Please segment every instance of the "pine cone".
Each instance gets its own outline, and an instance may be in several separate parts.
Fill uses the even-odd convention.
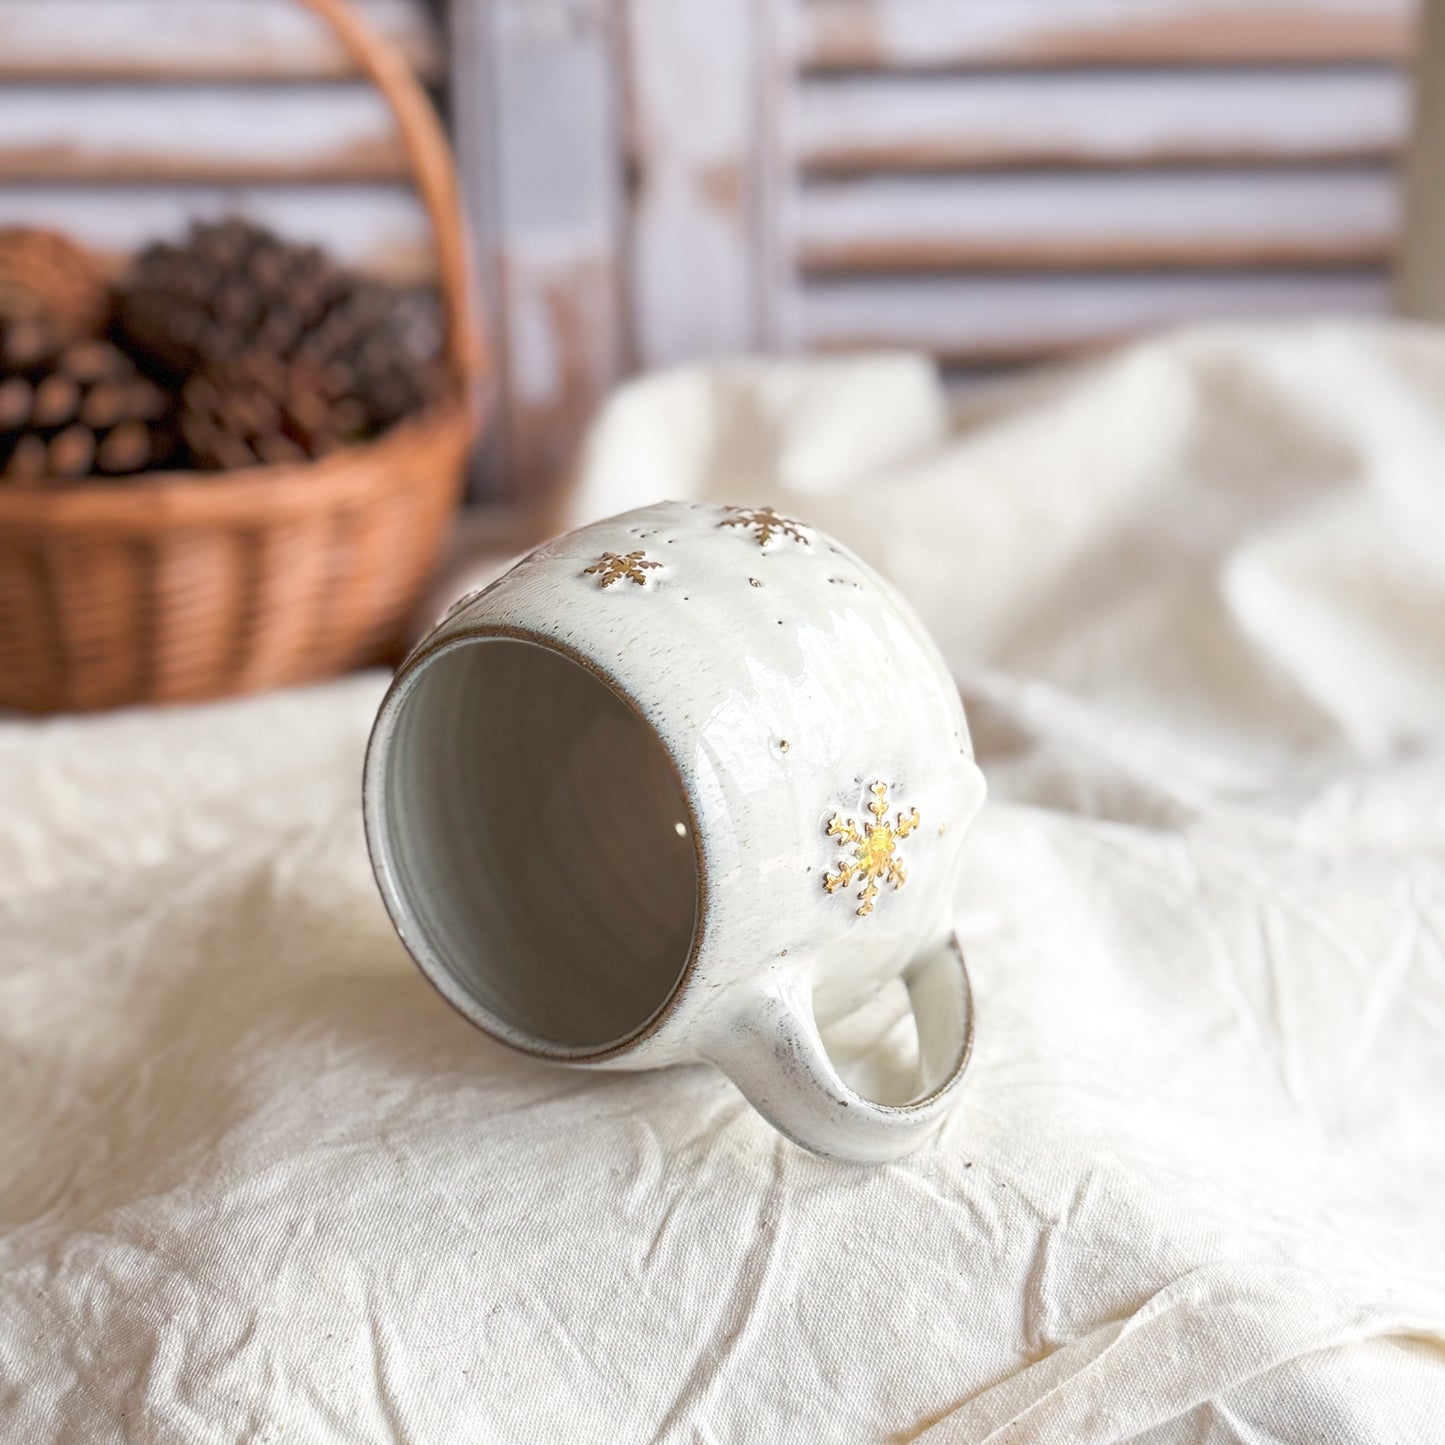
[[[435,401],[443,389],[436,307],[415,297],[380,282],[362,279],[341,268],[315,247],[291,243],[237,218],[218,224],[197,224],[185,245],[155,245],[142,255],[118,302],[117,337],[153,373],[186,384],[182,430],[201,467],[228,467],[263,461],[319,456],[339,444],[364,441]]]
[[[92,474],[121,475],[167,464],[176,449],[170,397],[155,383],[139,375],[131,361],[106,341],[83,340],[57,350],[35,352],[36,343],[21,326],[11,325],[0,336],[0,357],[8,372],[0,381],[0,483],[30,484],[58,480],[74,480]]]
[[[196,465],[200,470],[226,470],[253,465],[293,462],[320,457],[351,439],[360,439],[367,420],[354,403],[334,400],[323,369],[301,357],[289,360],[253,353],[232,361],[218,362],[201,370],[184,386],[179,427]]]
[[[287,355],[304,333],[316,325],[347,289],[347,277],[316,247],[291,244],[238,218],[219,223],[196,223],[185,244],[156,243],[143,252],[119,295],[116,322],[119,337],[131,352],[181,379],[208,364],[232,361],[253,350]]]
[[[58,343],[96,334],[104,325],[109,307],[108,288],[102,265],[93,254],[61,233],[31,227],[0,227],[0,323],[37,322],[54,331]]]
[[[63,347],[64,338],[52,321],[43,315],[29,315],[19,318],[0,317],[0,379],[15,373],[27,374],[50,367]]]
[[[333,402],[353,401],[365,415],[364,435],[369,436],[436,402],[442,391],[444,379],[440,364],[440,317],[434,294],[399,290],[378,281],[357,280],[352,289],[300,343],[296,353],[324,368],[331,383]]]

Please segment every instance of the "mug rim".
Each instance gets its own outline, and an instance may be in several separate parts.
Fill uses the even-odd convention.
[[[709,890],[704,844],[695,797],[674,751],[632,692],[596,659],[545,631],[510,623],[465,622],[461,618],[478,593],[453,612],[445,621],[456,630],[433,632],[404,659],[389,684],[368,736],[362,780],[364,833],[378,887],[394,930],[420,973],[444,1001],[492,1039],[527,1056],[565,1064],[596,1064],[625,1055],[658,1031],[674,1011],[694,975],[707,932]],[[419,942],[419,950],[401,934],[401,924],[416,917],[398,888],[386,820],[386,789],[381,784],[381,771],[390,749],[401,704],[418,679],[421,669],[444,653],[476,642],[509,641],[532,644],[574,663],[608,688],[639,720],[660,749],[676,781],[687,815],[695,862],[694,922],[687,958],[666,997],[643,1023],[626,1035],[599,1048],[550,1048],[536,1036],[510,1030],[458,983],[447,964],[426,945]],[[441,977],[451,982],[456,996],[444,986]]]

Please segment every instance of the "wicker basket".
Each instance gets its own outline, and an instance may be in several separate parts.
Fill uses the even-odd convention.
[[[0,707],[45,711],[208,699],[317,679],[382,658],[394,643],[427,578],[459,496],[469,449],[478,427],[485,353],[469,313],[466,239],[454,169],[435,112],[404,61],[340,0],[303,0],[330,24],[394,110],[418,188],[435,230],[439,283],[447,316],[447,359],[455,386],[446,404],[395,426],[373,442],[345,449],[314,463],[253,468],[217,476],[174,473],[55,489],[0,488]]]

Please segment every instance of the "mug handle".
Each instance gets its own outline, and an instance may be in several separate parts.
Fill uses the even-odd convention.
[[[815,1019],[808,980],[796,975],[752,994],[743,1010],[732,1018],[710,1055],[762,1116],[790,1140],[815,1153],[847,1162],[878,1163],[903,1157],[920,1146],[950,1108],[972,1051],[973,1011],[969,978],[957,935],[952,936],[913,963],[904,974],[917,1027],[921,1088],[915,1100],[901,1105],[877,1104],[845,1085],[826,1051]]]

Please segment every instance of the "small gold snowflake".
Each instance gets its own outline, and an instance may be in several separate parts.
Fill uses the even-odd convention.
[[[728,511],[732,514],[718,524],[727,527],[742,527],[754,530],[760,547],[766,547],[773,538],[780,535],[809,546],[811,541],[802,524],[791,518],[780,515],[771,507],[756,509],[729,507]]]
[[[599,587],[608,587],[625,578],[638,585],[645,585],[644,569],[654,569],[663,566],[660,562],[648,560],[644,551],[638,550],[622,556],[610,551],[604,552],[598,562],[584,570],[584,575],[599,574]]]
[[[827,836],[841,839],[845,847],[854,849],[854,858],[839,861],[839,872],[825,874],[824,889],[830,894],[850,885],[857,875],[863,878],[865,884],[857,896],[861,904],[856,911],[858,916],[865,917],[873,911],[880,880],[890,882],[897,890],[906,882],[906,872],[896,854],[896,843],[919,827],[920,817],[916,807],[906,816],[900,811],[894,824],[888,822],[888,784],[878,781],[869,786],[872,799],[868,807],[875,821],[865,823],[861,834],[852,818],[845,820],[836,813],[827,826]]]

